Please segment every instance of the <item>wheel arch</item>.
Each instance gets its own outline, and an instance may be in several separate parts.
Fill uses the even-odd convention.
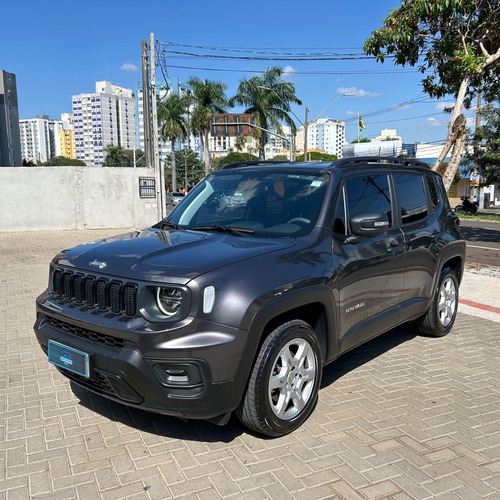
[[[247,382],[260,349],[267,336],[279,325],[293,319],[300,319],[310,325],[315,331],[318,337],[324,363],[336,357],[338,349],[338,343],[335,335],[336,329],[336,321],[333,297],[330,289],[326,286],[317,286],[295,291],[279,297],[259,307],[257,312],[250,318],[247,333],[247,339],[241,360],[247,375]],[[250,307],[249,312],[254,308]]]

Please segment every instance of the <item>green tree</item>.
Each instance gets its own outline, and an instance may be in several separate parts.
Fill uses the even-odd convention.
[[[371,139],[364,137],[360,137],[359,139],[357,138],[351,141],[352,144],[357,143],[366,143],[371,142]]]
[[[252,161],[258,161],[259,159],[258,157],[249,153],[239,152],[231,152],[224,157],[218,158],[214,161],[214,169],[216,170],[220,169],[223,165],[231,163],[239,162]]]
[[[500,183],[500,108],[490,103],[481,110],[482,124],[470,137],[471,153],[464,155],[463,163],[467,166],[466,170],[477,169],[481,176],[483,183],[488,184]]]
[[[205,167],[205,176],[210,172],[209,134],[211,125],[210,115],[214,113],[225,113],[227,108],[227,99],[225,93],[227,86],[222,82],[207,80],[201,80],[196,77],[190,77],[187,82],[192,90],[191,99],[192,109],[190,123],[193,133],[200,137],[203,150],[203,159]]]
[[[158,104],[158,121],[160,129],[160,134],[162,139],[170,142],[171,150],[170,160],[172,179],[172,190],[177,192],[177,180],[175,146],[176,141],[186,139],[188,132],[187,113],[189,105],[187,97],[172,93],[163,101]]]
[[[126,150],[121,146],[116,146],[108,144],[105,149],[106,158],[102,166],[115,167],[133,167],[133,163],[131,160],[129,155],[127,155]]]
[[[52,158],[46,162],[43,163],[42,166],[86,166],[85,162],[80,160],[69,158],[62,156],[59,156]]]
[[[282,79],[283,69],[277,66],[266,69],[262,75],[241,80],[236,95],[229,100],[230,106],[239,105],[245,106],[245,112],[253,115],[255,125],[267,130],[274,128],[279,135],[283,133],[281,123],[283,122],[290,126],[293,136],[296,132],[296,126],[290,115],[290,103],[303,104],[295,95],[295,88],[293,84]],[[255,136],[259,145],[259,159],[265,160],[265,148],[268,138],[268,134],[265,130],[255,129]]]
[[[200,158],[198,153],[187,148],[183,148],[175,151],[175,158],[176,178],[179,179],[175,190],[171,181],[167,181],[168,176],[165,176],[165,188],[173,191],[177,191],[181,189],[190,190],[204,177],[204,165]],[[167,160],[165,167],[165,169],[172,168],[171,155]],[[186,183],[186,175],[187,177],[187,186]]]
[[[312,151],[307,153],[308,160],[314,161],[331,162],[332,162],[338,159],[337,155],[318,152],[316,151]],[[296,156],[296,162],[300,162],[304,161],[304,154]],[[278,158],[272,158],[275,160]]]
[[[499,87],[500,67],[500,4],[497,0],[403,0],[400,6],[390,12],[380,29],[374,30],[363,46],[365,53],[374,55],[382,63],[386,57],[393,57],[395,64],[406,66],[417,66],[425,76],[422,81],[423,91],[430,96],[439,98],[451,93],[456,98],[449,124],[446,144],[432,169],[442,172],[445,186],[448,190],[458,169],[463,148],[466,138],[465,119],[461,113],[462,107],[470,105],[482,84],[486,94],[496,93]],[[443,160],[453,146],[453,152],[447,167],[443,168]]]

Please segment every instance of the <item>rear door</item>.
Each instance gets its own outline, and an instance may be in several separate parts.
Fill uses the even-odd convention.
[[[433,185],[429,183],[426,176],[419,173],[402,173],[393,175],[395,189],[398,195],[399,215],[398,223],[404,233],[406,253],[406,267],[403,292],[400,298],[402,313],[402,320],[424,312],[432,292],[433,279],[435,275],[439,250],[436,244],[441,233],[439,215],[434,209],[438,204],[436,190],[432,193]],[[434,181],[430,177],[429,181]]]

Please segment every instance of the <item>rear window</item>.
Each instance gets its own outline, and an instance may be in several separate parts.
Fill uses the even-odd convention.
[[[401,216],[403,225],[412,223],[426,218],[428,214],[427,196],[424,186],[424,179],[422,175],[399,174],[394,176],[395,183],[398,191],[401,208]]]

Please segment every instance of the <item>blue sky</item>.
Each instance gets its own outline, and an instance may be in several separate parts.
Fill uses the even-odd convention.
[[[39,114],[47,114],[52,118],[59,118],[62,112],[71,112],[71,95],[95,91],[95,81],[103,80],[134,89],[141,78],[140,65],[141,39],[148,39],[152,31],[158,41],[195,46],[249,49],[254,51],[360,53],[364,41],[381,23],[390,10],[400,4],[395,0],[360,0],[356,2],[319,0],[278,2],[255,0],[251,2],[178,0],[108,1],[89,0],[82,2],[54,0],[50,2],[28,1],[4,4],[2,28],[0,32],[0,68],[16,74],[20,118],[32,118]],[[342,97],[323,116],[346,121],[346,136],[349,141],[357,136],[357,113],[361,114],[366,126],[364,137],[376,137],[383,128],[396,129],[405,142],[428,141],[435,142],[445,140],[448,117],[441,109],[453,103],[453,99],[431,100],[422,93],[420,82],[422,76],[415,69],[395,67],[390,60],[382,64],[372,60],[296,61],[220,60],[170,55],[166,57],[168,76],[185,82],[189,76],[219,80],[227,84],[227,96],[235,94],[240,79],[273,65],[279,65],[288,70],[286,78],[293,82],[303,105],[294,107],[293,111],[303,122],[306,105],[309,109],[309,119],[313,119],[337,97],[345,92],[354,92],[356,97]],[[190,47],[170,47],[174,51],[194,52]],[[473,111],[465,113],[472,118]],[[172,67],[184,66],[190,69]]]

